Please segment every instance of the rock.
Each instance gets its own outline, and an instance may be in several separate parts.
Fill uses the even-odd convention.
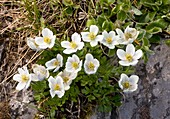
[[[149,57],[149,60],[146,65],[142,62],[138,63],[135,74],[139,76],[140,78],[139,82],[138,83],[138,90],[134,92],[129,94],[125,94],[125,101],[124,101],[122,106],[118,108],[118,116],[114,114],[115,112],[113,109],[112,113],[103,113],[97,112],[95,111],[93,115],[92,114],[91,119],[170,119],[170,48],[164,44],[161,45],[159,45],[154,48],[155,54]]]
[[[137,70],[136,74],[139,75],[140,79],[139,84],[139,88],[136,92],[126,95],[126,99],[122,106],[119,109],[119,119],[170,119],[170,49],[168,46],[164,45],[159,45],[154,48],[155,54],[151,56],[150,56],[149,60],[146,65],[146,67],[144,64],[140,64],[137,66]]]
[[[17,119],[15,118],[24,119],[33,119],[38,111],[35,104],[34,103],[33,95],[32,93],[34,92],[30,91],[24,90],[26,91],[23,91],[15,92],[13,96],[11,98],[9,104],[11,110],[10,113],[12,119]]]

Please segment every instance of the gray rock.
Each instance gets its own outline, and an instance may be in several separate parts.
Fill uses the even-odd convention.
[[[11,98],[9,104],[11,112],[10,110],[10,113],[12,114],[10,114],[12,119],[17,119],[15,118],[24,119],[34,119],[35,115],[38,111],[35,104],[34,103],[33,95],[32,91],[31,91],[24,90],[19,92],[14,93],[14,94]]]
[[[91,119],[170,119],[170,48],[163,44],[159,45],[154,48],[155,54],[149,57],[149,60],[146,65],[142,62],[138,63],[137,67],[136,68],[136,73],[140,78],[139,82],[138,83],[138,90],[134,92],[129,94],[125,94],[125,101],[124,101],[122,106],[118,109],[118,117],[114,117],[109,113],[105,113],[95,112],[91,117]]]
[[[140,78],[139,85],[139,89],[135,92],[126,96],[126,100],[123,104],[119,109],[119,119],[170,119],[170,49],[168,46],[164,45],[159,45],[154,48],[155,54],[151,56],[150,56],[149,60],[146,65],[147,66],[140,64],[137,66],[137,76],[138,74]]]

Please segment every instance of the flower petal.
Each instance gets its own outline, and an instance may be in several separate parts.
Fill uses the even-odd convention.
[[[47,70],[50,70],[56,68],[56,65],[55,67],[54,62],[58,59],[55,58],[51,59],[51,60],[46,62],[45,65],[47,68]]]
[[[71,37],[72,41],[76,42],[76,43],[81,41],[81,39],[80,35],[76,32],[74,34],[73,33]]]
[[[132,60],[134,61],[130,62],[130,65],[135,66],[138,62],[138,60]]]
[[[137,90],[138,86],[139,85],[135,84],[133,85],[129,88],[129,92],[133,92]]]
[[[31,80],[34,81],[39,81],[38,76],[36,74],[32,73],[30,75]]]
[[[96,36],[98,34],[99,28],[95,25],[91,25],[90,28],[90,32],[93,32]]]
[[[120,37],[124,37],[124,34],[121,29],[117,28],[116,27],[116,32]]]
[[[94,39],[97,41],[102,41],[104,37],[103,35],[99,35]]]
[[[77,49],[66,49],[62,52],[65,54],[69,54],[73,53],[77,51]]]
[[[93,56],[89,53],[87,55],[86,53],[85,59],[86,57],[86,61],[92,61],[93,60]]]
[[[52,98],[55,96],[55,91],[51,89],[50,90],[50,94]]]
[[[22,79],[21,80],[21,75],[20,74],[16,74],[13,76],[13,80],[20,82]]]
[[[96,40],[92,41],[91,40],[90,44],[93,48],[95,46],[98,45],[98,41],[94,41]]]
[[[78,48],[76,49],[81,50],[84,46],[84,42],[80,42],[78,45]]]
[[[127,61],[121,60],[120,62],[119,60],[119,64],[123,66],[130,66],[131,64]]]
[[[105,29],[102,33],[102,35],[105,37],[103,38],[108,38],[109,36],[109,35]]]
[[[118,82],[120,88],[123,89],[124,89],[123,84],[122,86],[123,82],[124,82],[128,80],[129,79],[127,75],[122,73],[120,77],[120,80]]]
[[[51,43],[49,44],[48,48],[52,48],[55,44],[56,35],[55,37],[54,35],[51,39]]]
[[[53,36],[53,32],[49,29],[48,28],[44,28],[42,31],[42,36],[45,37],[46,36],[50,38]]]
[[[139,79],[140,78],[136,75],[131,75],[129,79],[129,83],[130,82],[133,84],[137,84]]]
[[[114,36],[115,38],[115,32],[114,31],[110,31],[109,33],[109,37],[113,38]]]
[[[35,39],[35,43],[38,45],[45,45],[43,37],[36,37]]]
[[[25,89],[26,89],[30,86],[31,80],[32,79],[29,79],[26,84]]]
[[[70,46],[70,42],[68,41],[62,41],[61,44],[62,47],[67,48],[72,48]]]
[[[20,91],[21,90],[25,88],[26,84],[25,82],[19,82],[16,88],[16,90]]]
[[[138,59],[142,57],[143,54],[142,49],[141,51],[140,49],[136,51],[133,57],[134,59]]]
[[[53,89],[53,84],[57,84],[56,83],[55,77],[54,79],[51,75],[48,79],[50,89]]]
[[[135,53],[135,48],[133,44],[128,44],[126,48],[126,53],[131,54],[133,56]]]
[[[117,50],[117,55],[119,59],[124,60],[126,60],[126,55],[125,57],[126,53],[124,50],[120,49]]]
[[[55,92],[58,96],[60,98],[64,96],[64,92],[60,91],[55,91]]]
[[[52,72],[57,72],[58,71],[60,67],[59,67],[55,68],[56,69]]]

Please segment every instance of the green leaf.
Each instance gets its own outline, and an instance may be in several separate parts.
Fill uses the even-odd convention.
[[[102,25],[102,30],[111,31],[112,30],[114,25],[113,24],[112,22],[104,21]]]
[[[167,27],[168,23],[163,19],[158,19],[158,20],[151,22],[146,28],[146,30],[149,30],[154,28],[155,27],[159,27],[163,29],[165,29]]]
[[[88,19],[86,23],[86,26],[89,27],[92,25],[95,25],[96,23],[95,19]]]
[[[100,15],[97,19],[97,22],[99,26],[103,26],[102,25],[106,20],[106,18],[105,17],[101,15],[101,17]]]
[[[96,99],[95,96],[91,95],[90,95],[88,96],[87,96],[90,102],[91,101]]]
[[[112,4],[116,1],[114,0],[108,0],[106,1],[110,4]]]
[[[149,39],[150,43],[160,43],[160,39],[161,40],[159,35],[154,35]]]
[[[132,9],[135,15],[142,15],[142,12],[136,8],[132,6]]]
[[[50,117],[53,118],[54,118],[55,114],[55,110],[53,109],[51,109],[50,112]]]
[[[71,0],[62,0],[62,3],[67,6],[69,6],[73,5],[73,1]]]
[[[147,38],[143,38],[142,40],[143,42],[143,46],[150,46],[149,40]]]
[[[118,20],[123,21],[127,18],[126,13],[127,12],[125,12],[122,10],[118,12],[117,17]]]
[[[170,47],[170,39],[169,39],[165,41],[166,45]]]
[[[146,33],[146,30],[142,29],[140,29],[140,32],[138,36],[138,39],[143,39]]]
[[[116,51],[115,49],[109,49],[108,55],[111,57],[115,55]]]
[[[152,34],[155,34],[163,31],[162,30],[160,27],[153,27],[152,29],[148,30],[147,31]]]

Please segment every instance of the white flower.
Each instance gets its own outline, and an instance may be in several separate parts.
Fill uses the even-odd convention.
[[[82,64],[82,60],[80,61],[79,57],[77,55],[73,54],[72,57],[68,57],[66,64],[66,71],[69,72],[77,72],[81,70]]]
[[[73,72],[67,72],[65,69],[64,71],[59,73],[58,76],[61,76],[63,80],[64,84],[64,89],[66,90],[70,89],[70,84],[73,82],[71,81],[77,77],[77,73]]]
[[[47,67],[47,71],[48,70],[56,69],[52,72],[56,72],[60,69],[59,68],[63,66],[63,57],[59,54],[57,54],[57,57],[52,59],[51,60],[46,62],[45,65]]]
[[[36,64],[33,64],[32,69],[33,67],[33,72],[35,73],[31,73],[31,80],[34,81],[40,81],[44,80],[44,79],[49,77],[49,72],[44,66]]]
[[[123,31],[117,28],[116,31],[119,37],[120,37],[119,42],[121,44],[126,44],[124,45],[130,44],[138,37],[139,33],[139,31],[138,31],[134,28],[130,28],[128,25],[127,27],[124,32],[125,33],[121,32]]]
[[[37,51],[41,50],[41,49],[38,44],[35,43],[35,39],[31,38],[27,38],[27,45],[33,50]]]
[[[142,50],[140,50],[140,49],[135,52],[135,48],[133,44],[128,44],[126,47],[126,53],[124,50],[120,49],[117,50],[117,55],[121,61],[119,61],[119,65],[120,64],[123,66],[128,66],[132,65],[133,66],[137,64],[138,63],[138,59],[142,57],[143,53],[142,54]]]
[[[65,92],[64,88],[63,79],[59,76],[58,76],[55,78],[54,79],[51,75],[48,80],[50,89],[50,93],[52,98],[57,94],[60,99],[64,94]]]
[[[16,90],[20,90],[19,91],[23,89],[27,89],[30,85],[31,80],[29,72],[27,68],[27,67],[24,66],[23,68],[18,68],[18,70],[19,74],[15,74],[13,77],[13,80],[17,81],[18,82],[19,82],[16,88]]]
[[[137,85],[139,78],[137,75],[132,75],[129,77],[125,74],[121,74],[121,77],[119,81],[118,82],[119,86],[123,91],[123,92],[127,93],[128,92],[132,92],[137,90],[138,84]]]
[[[103,35],[97,35],[99,30],[99,28],[95,25],[91,25],[90,28],[90,32],[81,32],[82,37],[83,41],[88,42],[90,42],[90,45],[93,47],[97,45],[99,40],[100,42],[103,38]]]
[[[56,37],[57,36],[53,35],[53,32],[47,28],[44,28],[42,31],[42,36],[44,37],[36,37],[35,40],[36,44],[39,45],[40,48],[44,49],[48,48],[52,48],[54,46]]]
[[[66,54],[70,54],[76,52],[78,51],[76,50],[81,50],[84,46],[84,42],[81,42],[81,38],[79,34],[75,32],[74,35],[73,33],[71,37],[72,41],[71,42],[67,41],[62,41],[61,44],[62,47],[66,48],[63,52]]]
[[[88,53],[89,54],[86,54],[84,65],[85,72],[88,74],[95,74],[100,64],[98,60],[93,58],[93,56],[92,55]]]
[[[120,44],[118,43],[119,37],[115,35],[115,32],[114,31],[110,31],[109,34],[107,31],[103,31],[102,34],[104,37],[102,41],[101,42],[102,44],[106,46],[110,49],[114,49],[116,47],[114,46]]]

